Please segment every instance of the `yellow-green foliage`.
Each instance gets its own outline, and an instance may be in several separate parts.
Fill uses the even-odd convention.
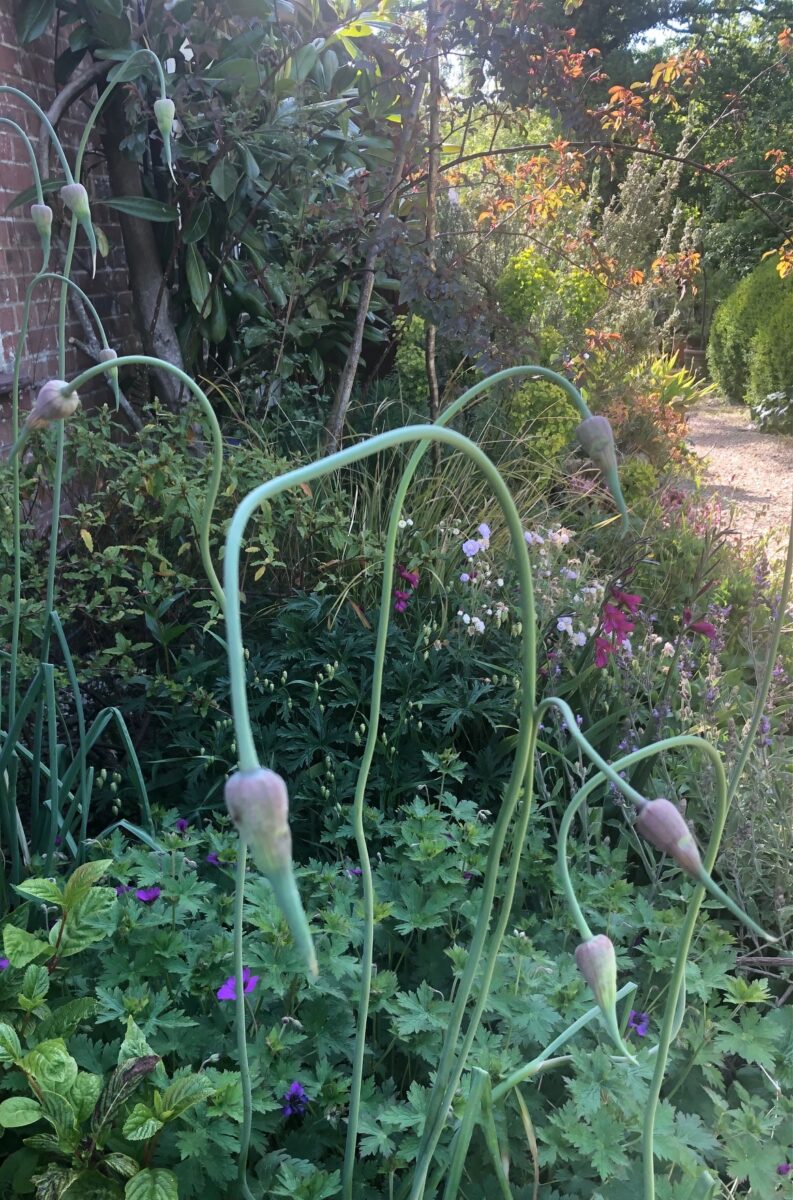
[[[534,380],[525,384],[515,393],[509,411],[508,427],[516,435],[520,435],[530,457],[540,463],[553,464],[571,444],[573,432],[581,418],[567,395],[560,387],[546,380]]]
[[[793,278],[780,279],[774,258],[769,258],[738,284],[719,308],[714,319],[708,349],[708,361],[711,373],[721,392],[732,402],[760,401],[768,392],[793,385],[793,353],[790,342],[791,317],[793,313]]]
[[[578,350],[585,327],[589,324],[606,297],[606,289],[592,274],[563,262],[554,268],[532,248],[522,251],[511,260],[499,279],[497,292],[503,313],[518,325],[523,325],[538,341],[543,359],[547,362],[566,348]]]

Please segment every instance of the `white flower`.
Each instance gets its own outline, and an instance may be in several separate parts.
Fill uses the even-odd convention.
[[[567,579],[572,581],[578,579],[578,573],[568,568],[563,568],[561,573],[563,577]]]
[[[500,577],[496,579],[496,586],[500,588],[504,586],[504,579]]]
[[[557,624],[557,631],[565,633],[572,637],[573,635],[572,620],[572,616],[563,616],[558,619]]]
[[[668,657],[673,657],[675,650],[673,644],[667,641],[664,645],[661,652],[663,656]]]
[[[573,641],[576,646],[583,647],[587,641],[587,634],[582,630],[578,630],[573,636]]]
[[[404,519],[400,519],[398,522],[398,528],[401,529],[405,529],[407,525],[407,523]]]
[[[471,622],[471,616],[467,613],[463,613],[462,618],[464,624],[468,626]]]
[[[622,640],[621,645],[622,649],[629,655],[633,655],[631,640],[627,637]]]
[[[472,620],[472,626],[475,631],[480,634],[485,631],[485,625],[483,621],[478,617],[474,617]]]

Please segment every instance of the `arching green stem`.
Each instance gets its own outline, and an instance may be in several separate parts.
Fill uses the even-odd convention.
[[[640,809],[647,803],[646,798],[619,776],[618,772],[599,755],[579,728],[575,717],[569,705],[563,700],[557,697],[549,697],[543,699],[537,707],[536,718],[540,720],[544,712],[551,707],[557,708],[564,718],[568,733],[587,757],[609,780],[619,790]]]
[[[45,112],[31,97],[24,92],[10,85],[2,85],[0,89],[0,95],[4,94],[13,95],[34,110],[47,131],[57,155],[61,163],[68,184],[75,182],[71,169],[57,134]]]

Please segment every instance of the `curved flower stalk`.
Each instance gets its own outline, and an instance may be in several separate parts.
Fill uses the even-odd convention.
[[[253,490],[239,505],[228,531],[224,564],[224,587],[227,603],[226,622],[233,711],[240,770],[249,773],[260,769],[252,733],[246,694],[239,591],[239,559],[247,521],[259,505],[289,487],[307,483],[321,475],[404,442],[440,441],[466,453],[485,474],[503,511],[512,542],[520,583],[524,630],[522,665],[525,682],[521,713],[521,730],[508,792],[512,797],[511,805],[506,799],[491,841],[490,859],[493,866],[486,879],[487,914],[478,921],[475,942],[481,955],[495,892],[497,868],[510,820],[530,758],[531,715],[534,701],[535,636],[530,567],[524,546],[520,518],[500,474],[481,449],[460,434],[437,426],[411,426],[388,432],[274,479]],[[383,603],[388,608],[392,569],[388,571],[389,555],[393,570],[394,543],[389,536],[386,548]],[[372,704],[378,713],[383,667],[383,659],[376,660]],[[372,886],[370,863],[366,854],[362,861],[362,873],[370,897]],[[356,794],[356,822],[362,807],[363,794],[360,779]],[[350,1120],[356,1117],[361,1094],[351,1096]],[[245,1143],[241,1149],[241,1179],[244,1175],[248,1147]],[[345,1193],[353,1177],[345,1170]],[[360,1066],[357,1042],[354,1071]],[[371,928],[371,916],[367,916],[367,930]]]
[[[36,202],[31,206],[30,215],[40,237],[43,259],[42,270],[46,270],[48,264],[51,244],[52,209],[45,203],[41,178],[35,151],[29,137],[23,128],[15,121],[8,117],[0,116],[0,124],[9,127],[20,137],[25,145],[33,174],[36,197]]]

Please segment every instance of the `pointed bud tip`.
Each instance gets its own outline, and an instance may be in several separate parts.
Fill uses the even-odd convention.
[[[697,844],[682,814],[670,800],[663,798],[658,798],[648,802],[642,809],[636,818],[635,827],[641,835],[657,849],[673,858],[683,870],[693,877],[698,878],[702,870],[702,864]]]

